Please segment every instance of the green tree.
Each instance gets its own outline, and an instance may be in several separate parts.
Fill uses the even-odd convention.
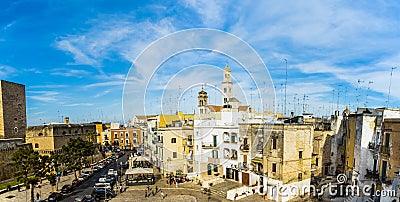
[[[83,166],[84,165],[88,163],[88,157],[94,154],[95,148],[95,146],[90,142],[84,140],[80,138],[75,138],[77,139],[70,139],[70,140],[67,144],[62,147],[62,151],[60,160],[65,165],[67,169],[74,171],[75,179],[77,178],[77,173],[75,172],[82,170]]]
[[[57,171],[59,171],[60,161],[60,156],[58,153],[52,152],[50,156],[43,157],[45,158],[46,166],[46,170],[45,177],[50,183],[54,191],[54,186],[56,186],[57,182]]]
[[[27,186],[30,185],[31,197],[31,202],[34,202],[34,189],[35,185],[39,182],[40,178],[45,176],[47,168],[46,167],[46,162],[48,157],[40,156],[38,152],[33,151],[33,149],[29,147],[21,147],[12,155],[12,159],[17,170],[14,174],[14,176],[18,181],[23,183]]]

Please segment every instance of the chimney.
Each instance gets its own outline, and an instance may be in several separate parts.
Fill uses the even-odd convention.
[[[64,123],[67,124],[69,124],[69,117],[65,117],[64,119]]]

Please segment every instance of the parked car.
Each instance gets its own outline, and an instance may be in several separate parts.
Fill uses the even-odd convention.
[[[83,181],[82,181],[78,179],[74,179],[72,182],[72,185],[76,187],[80,186],[81,185]]]
[[[110,183],[95,183],[94,187],[95,189],[99,188],[103,188],[112,189],[112,187]]]
[[[81,173],[78,178],[79,180],[84,181],[89,178],[89,175],[85,173]]]
[[[55,192],[53,193],[51,193],[48,198],[48,202],[58,202],[62,200],[63,199],[63,195],[61,193]]]
[[[61,189],[61,193],[65,194],[68,193],[72,192],[73,188],[73,186],[69,184],[64,185]]]
[[[94,202],[95,200],[95,198],[93,196],[89,195],[84,195],[86,196],[81,196],[74,199],[74,202]]]
[[[93,171],[89,170],[88,170],[83,173],[89,176],[87,177],[91,177],[93,175]]]
[[[100,171],[102,169],[98,166],[96,166],[91,170],[95,173],[96,173]]]
[[[115,192],[110,189],[98,188],[99,189],[94,189],[92,192],[91,196],[95,198],[97,200],[107,198],[112,198],[116,196]]]
[[[101,175],[98,180],[99,183],[105,183],[107,178],[107,175]]]

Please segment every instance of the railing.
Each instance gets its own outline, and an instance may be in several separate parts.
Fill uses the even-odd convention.
[[[216,145],[215,147],[213,143],[203,143],[202,146],[203,149],[212,149],[216,148]]]

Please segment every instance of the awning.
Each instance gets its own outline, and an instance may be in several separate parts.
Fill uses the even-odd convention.
[[[153,174],[153,169],[151,168],[134,168],[132,169],[127,169],[126,173],[125,173],[126,175],[143,174]]]
[[[150,161],[146,158],[142,156],[139,156],[135,157],[133,161],[136,162],[148,162]]]

